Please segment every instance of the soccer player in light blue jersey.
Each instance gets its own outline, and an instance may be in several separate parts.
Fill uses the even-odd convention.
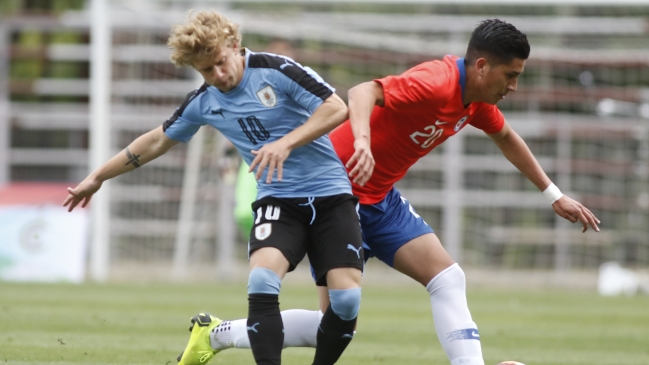
[[[213,10],[193,13],[186,24],[173,26],[168,42],[174,65],[194,67],[206,81],[200,88],[188,94],[184,102],[163,125],[141,136],[72,189],[63,204],[71,211],[79,204],[85,206],[104,181],[134,169],[160,156],[177,143],[189,141],[201,126],[210,125],[224,134],[238,150],[258,180],[257,200],[252,204],[255,219],[249,243],[250,274],[248,284],[249,306],[247,332],[256,363],[262,365],[280,365],[284,334],[278,299],[282,278],[308,254],[318,286],[328,286],[330,303],[319,325],[314,365],[334,364],[352,339],[360,304],[360,285],[363,257],[359,218],[356,212],[358,199],[351,194],[351,186],[346,171],[326,134],[344,121],[348,115],[346,105],[316,73],[286,57],[265,53],[256,53],[241,47],[241,36],[237,25]],[[208,314],[202,313],[192,318],[190,341],[178,360],[180,364],[197,365],[206,363],[217,351],[210,346],[210,334],[222,321]]]

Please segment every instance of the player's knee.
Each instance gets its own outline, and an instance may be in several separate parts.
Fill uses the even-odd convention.
[[[281,286],[281,278],[276,273],[271,270],[266,268],[257,267],[252,269],[249,275],[248,288],[248,294],[273,294],[275,295],[279,294]]]
[[[445,275],[447,276],[447,280],[452,283],[463,287],[466,285],[466,278],[465,274],[463,270],[459,265],[460,264],[455,263],[445,270]]]
[[[360,308],[361,288],[353,288],[351,289],[333,290],[329,290],[329,295],[332,309],[335,314],[342,319],[348,321],[357,317]]]
[[[466,277],[464,272],[458,263],[455,263],[438,274],[425,286],[427,290],[432,296],[441,291],[460,291],[464,292],[466,289]]]

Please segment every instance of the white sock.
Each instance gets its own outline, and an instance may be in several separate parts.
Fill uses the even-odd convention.
[[[472,320],[467,304],[465,274],[458,264],[453,264],[436,276],[427,284],[426,288],[430,294],[434,323],[438,338],[452,365],[484,365],[477,327]]]
[[[243,321],[243,329],[247,341],[246,324],[246,319],[233,321],[225,320],[211,331],[210,336],[210,344],[213,349],[217,350],[221,350],[233,347],[234,345],[232,339],[233,327],[236,327],[240,324],[236,322]]]
[[[290,310],[286,310],[281,312],[284,328],[284,348],[289,347],[310,347],[315,348],[317,341],[317,330],[323,316],[323,314],[320,310],[313,311],[298,309],[294,309]]]
[[[289,347],[316,347],[316,343],[317,329],[320,323],[323,313],[319,311],[313,311],[298,309],[281,311],[284,328],[284,348]],[[210,335],[211,346],[216,350],[222,350],[228,348],[250,348],[250,344],[247,332],[247,319],[240,319],[231,321],[225,321],[215,328]]]

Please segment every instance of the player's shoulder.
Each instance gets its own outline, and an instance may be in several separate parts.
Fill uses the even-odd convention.
[[[502,116],[502,113],[497,105],[487,103],[478,101],[471,103],[472,113],[476,116],[483,116],[487,115],[494,116],[498,116],[498,115]]]
[[[254,71],[271,72],[280,74],[284,76],[276,79],[280,85],[299,85],[306,91],[324,100],[332,94],[334,90],[314,71],[310,68],[300,64],[289,57],[271,53],[247,51],[248,55],[247,67]]]
[[[505,118],[497,105],[485,103],[486,102],[474,102],[470,104],[471,112],[471,119],[469,123],[475,127],[484,131],[489,134],[493,134],[499,132],[502,128],[505,122]]]
[[[431,60],[419,64],[407,71],[408,73],[415,74],[425,74],[429,80],[442,84],[456,81],[459,72],[455,63],[455,62],[451,56],[446,56],[441,60]]]
[[[458,86],[459,74],[457,67],[454,63],[448,62],[448,56],[441,60],[432,60],[421,63],[404,72],[400,77],[406,78],[411,86],[421,85],[422,88],[442,98],[451,97],[455,94],[455,90]]]
[[[205,96],[209,85],[207,83],[203,83],[200,87],[188,93],[185,97],[183,101],[180,105],[174,112],[172,116],[163,124],[164,129],[175,122],[180,116],[184,116],[190,112],[189,110],[200,110],[200,99]]]
[[[289,57],[272,53],[248,51],[248,61],[247,65],[249,69],[257,72],[268,73],[278,73],[286,76],[285,81],[291,80],[296,81],[300,80],[304,75],[308,74],[307,69]]]
[[[207,91],[209,86],[207,83],[203,83],[201,86],[187,93],[180,107],[189,105],[190,103],[196,99],[204,96],[207,95]]]
[[[178,108],[181,113],[188,108],[199,108],[205,98],[208,98],[208,91],[210,86],[206,83],[203,83],[200,87],[190,92],[186,95],[184,100],[180,107]]]
[[[272,53],[262,52],[258,52],[248,51],[248,67],[252,69],[271,69],[276,70],[282,72],[288,67],[298,65],[295,61],[289,57]]]

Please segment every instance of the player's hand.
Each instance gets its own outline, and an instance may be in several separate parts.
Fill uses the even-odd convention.
[[[92,196],[98,191],[102,184],[102,182],[95,179],[89,176],[80,183],[74,189],[70,187],[67,188],[69,195],[64,201],[62,205],[68,207],[68,212],[71,212],[80,202],[82,207],[86,207],[88,204]]]
[[[256,180],[260,179],[265,169],[268,167],[268,172],[266,180],[266,184],[270,184],[276,168],[277,170],[277,181],[282,181],[283,167],[283,163],[289,155],[292,150],[285,145],[281,138],[280,140],[267,144],[258,150],[251,150],[251,152],[255,157],[251,163],[248,172],[252,172],[257,166],[257,171],[255,175]]]
[[[351,170],[349,176],[353,183],[363,186],[371,177],[375,163],[371,150],[369,138],[359,138],[354,140],[354,147],[355,151],[351,158],[347,161],[346,168]]]
[[[599,232],[599,226],[600,222],[590,210],[585,207],[580,203],[565,195],[564,195],[552,204],[553,209],[557,214],[573,223],[580,221],[582,224],[582,233],[587,230],[589,225],[597,232]]]

